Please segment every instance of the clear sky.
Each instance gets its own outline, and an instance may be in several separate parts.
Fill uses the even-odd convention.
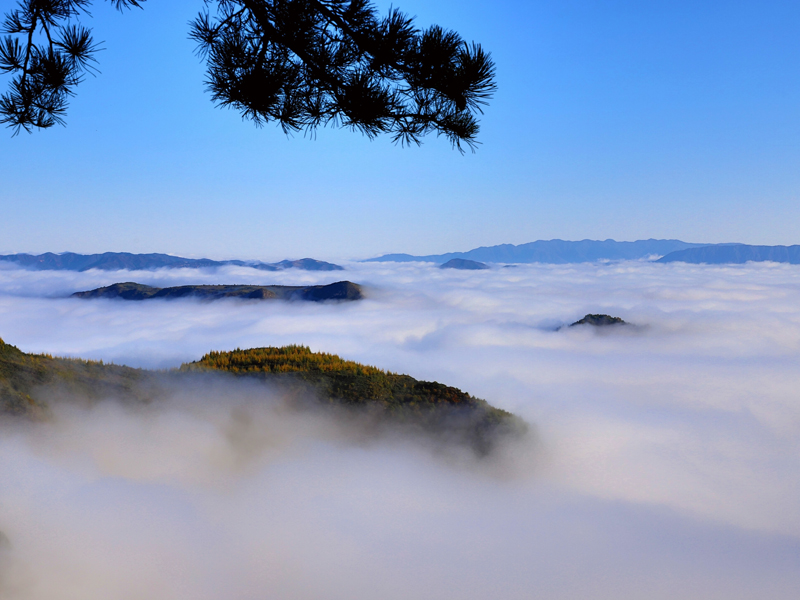
[[[400,148],[385,137],[372,141],[347,131],[320,130],[316,139],[288,138],[275,126],[256,129],[233,111],[215,108],[203,87],[204,69],[187,37],[187,23],[202,6],[201,0],[147,0],[144,9],[119,14],[106,2],[96,2],[91,23],[106,50],[99,55],[101,75],[82,84],[70,106],[67,127],[12,138],[10,129],[0,133],[0,252],[160,252],[217,258],[365,258],[388,252],[435,253],[540,239],[677,238],[692,242],[800,243],[800,3],[793,1],[553,1],[399,0],[394,5],[418,17],[418,25],[440,24],[482,44],[496,59],[499,90],[482,120],[481,146],[475,154],[460,155],[443,139],[428,137],[421,148]],[[390,3],[377,3],[383,13]]]

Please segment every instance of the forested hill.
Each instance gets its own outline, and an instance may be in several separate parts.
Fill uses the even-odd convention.
[[[95,361],[59,358],[46,354],[27,354],[0,339],[0,414],[24,416],[36,418],[45,414],[51,389],[58,389],[60,395],[72,395],[95,401],[105,397],[128,397],[143,401],[149,396],[146,387],[142,385],[147,371]]]
[[[454,252],[437,255],[414,256],[407,254],[390,254],[367,260],[383,262],[392,261],[397,262],[420,261],[440,264],[456,258],[482,262],[499,263],[538,263],[561,264],[591,262],[602,260],[631,260],[644,259],[654,256],[663,256],[671,252],[705,245],[689,243],[678,240],[659,240],[653,239],[630,242],[620,242],[610,239],[602,241],[596,240],[568,241],[556,239],[539,241],[518,245],[506,244],[488,247],[481,247],[465,252]]]
[[[156,372],[77,359],[56,358],[45,354],[28,354],[0,340],[0,415],[38,419],[46,416],[52,403],[77,399],[84,404],[112,400],[121,402],[148,403],[162,400],[184,383],[204,384],[206,378],[226,373],[231,377],[267,382],[279,389],[301,390],[303,399],[315,398],[317,402],[302,402],[296,406],[302,410],[319,406],[338,408],[370,428],[394,425],[412,429],[442,441],[468,445],[481,455],[489,452],[495,442],[502,438],[524,434],[528,428],[522,420],[458,389],[435,382],[427,382],[342,359],[332,354],[311,352],[307,347],[295,346],[209,353],[197,361],[168,372]]]
[[[189,285],[161,288],[154,287],[132,282],[118,283],[88,291],[76,292],[71,296],[86,299],[106,298],[138,301],[156,299],[192,298],[206,300],[216,300],[226,298],[234,298],[256,300],[300,300],[317,302],[331,300],[339,300],[350,301],[363,299],[362,288],[357,284],[347,281],[341,281],[326,285],[296,286],[220,285]]]
[[[163,268],[216,268],[228,265],[249,267],[261,270],[276,271],[292,268],[323,271],[344,270],[342,266],[309,258],[291,261],[287,260],[276,263],[266,263],[257,261],[196,259],[186,258],[164,254],[135,254],[123,252],[110,252],[88,255],[66,252],[61,254],[47,253],[39,255],[21,254],[1,255],[0,261],[13,263],[23,268],[37,270],[52,270],[85,271],[93,269],[104,270],[151,270]]]
[[[209,352],[198,361],[182,365],[181,370],[218,370],[243,375],[275,375],[292,374],[305,381],[325,384],[330,398],[353,404],[361,404],[367,402],[379,402],[388,407],[414,406],[424,408],[439,405],[447,405],[467,407],[488,407],[487,403],[455,388],[434,382],[419,381],[407,375],[400,375],[374,367],[343,359],[334,354],[311,352],[308,347],[300,346],[258,348],[225,352]],[[508,413],[490,408],[499,415]]]
[[[436,382],[419,381],[407,375],[398,374],[343,359],[333,354],[312,352],[305,346],[285,346],[208,353],[196,362],[183,365],[182,371],[211,370],[233,373],[239,376],[256,376],[272,380],[299,381],[312,385],[327,402],[358,408],[368,408],[380,417],[418,426],[429,431],[441,431],[465,439],[475,448],[482,452],[488,451],[497,436],[520,435],[528,428],[518,417],[495,407],[456,388]]]

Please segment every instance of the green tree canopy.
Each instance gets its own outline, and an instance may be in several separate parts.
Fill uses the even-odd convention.
[[[200,56],[207,64],[206,86],[216,104],[233,108],[258,126],[275,121],[287,132],[312,131],[321,125],[347,127],[371,137],[387,132],[399,144],[417,144],[430,132],[445,136],[460,151],[464,145],[474,149],[479,128],[477,116],[496,88],[492,58],[478,44],[465,42],[459,34],[435,25],[423,30],[415,27],[413,18],[393,8],[382,18],[369,0],[205,0],[200,13],[190,26],[190,38],[197,42]],[[0,97],[0,121],[18,132],[23,129],[29,132],[64,123],[68,102],[86,73],[95,72],[97,47],[90,30],[81,23],[92,0],[18,0],[17,6],[5,15],[0,51],[0,72],[12,76],[8,91]],[[145,0],[109,0],[119,9],[142,6]]]

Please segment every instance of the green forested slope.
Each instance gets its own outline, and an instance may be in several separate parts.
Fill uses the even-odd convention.
[[[108,397],[141,396],[140,386],[147,371],[88,360],[56,358],[46,354],[27,354],[0,339],[0,413],[33,416],[40,415],[47,405],[44,400],[45,390],[58,389],[61,393],[84,397],[93,400]]]
[[[508,412],[497,408],[456,388],[436,382],[419,381],[407,375],[397,374],[343,359],[333,354],[312,352],[305,346],[285,346],[208,353],[198,361],[183,365],[181,370],[219,370],[243,376],[258,376],[274,380],[298,380],[311,384],[323,399],[329,402],[354,407],[366,407],[388,417],[393,421],[418,425],[428,430],[446,431],[464,437],[477,448],[487,450],[496,436],[523,433],[528,428],[522,420]]]
[[[412,426],[431,434],[466,442],[481,453],[487,452],[498,437],[525,432],[527,426],[518,418],[460,390],[437,382],[427,382],[343,359],[333,354],[311,352],[306,346],[273,347],[208,353],[199,360],[168,372],[155,372],[86,360],[57,358],[43,354],[27,354],[0,340],[0,414],[39,418],[47,414],[48,404],[66,398],[92,402],[107,399],[140,402],[156,400],[182,383],[219,375],[267,381],[274,385],[305,389],[323,405],[342,407],[368,415],[371,423]]]

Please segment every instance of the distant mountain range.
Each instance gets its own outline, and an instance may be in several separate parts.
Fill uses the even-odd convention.
[[[619,242],[610,239],[603,241],[588,240],[576,241],[552,240],[542,240],[520,245],[506,244],[488,247],[481,247],[465,252],[456,252],[437,255],[415,256],[407,254],[390,254],[368,260],[382,262],[388,261],[401,262],[417,261],[443,263],[456,258],[481,262],[500,263],[538,263],[561,264],[592,262],[600,260],[628,260],[643,259],[655,256],[661,257],[674,251],[703,246],[705,244],[693,244],[675,240],[642,240],[631,242]]]
[[[611,239],[570,241],[556,239],[537,241],[519,245],[505,244],[488,247],[480,247],[469,251],[430,255],[389,254],[369,259],[363,262],[432,262],[440,265],[449,264],[449,268],[476,268],[474,264],[468,267],[469,263],[503,263],[507,264],[528,263],[563,264],[625,260],[655,260],[659,262],[684,262],[698,264],[736,264],[767,261],[800,264],[800,245],[786,246],[761,246],[731,243],[717,244],[690,243],[677,240],[660,240],[654,239],[620,242]],[[345,270],[339,265],[309,258],[268,263],[258,261],[195,259],[163,254],[138,254],[119,252],[86,255],[67,252],[62,254],[46,253],[40,255],[22,254],[0,255],[0,260],[30,270],[52,270],[87,271],[91,269],[106,270],[151,270],[163,268],[216,268],[224,266],[241,266],[267,271],[277,271],[294,268],[311,271],[328,271]]]
[[[156,299],[196,298],[206,300],[214,300],[229,298],[268,300],[272,299],[289,300],[321,301],[332,300],[358,300],[363,298],[361,286],[348,281],[341,281],[327,285],[295,286],[217,285],[189,285],[161,288],[154,287],[132,282],[118,283],[88,291],[76,292],[71,296],[85,299],[104,298],[115,298],[138,301]]]
[[[276,263],[265,263],[256,261],[196,259],[186,258],[164,254],[135,254],[123,252],[110,252],[88,255],[66,252],[61,254],[47,253],[39,255],[22,254],[0,255],[0,260],[17,264],[21,267],[34,270],[52,270],[87,271],[91,269],[106,270],[152,270],[162,268],[215,268],[228,265],[243,266],[269,271],[277,271],[292,268],[315,271],[324,271],[343,270],[342,266],[309,258],[292,261],[286,260]]]
[[[786,246],[760,246],[740,244],[720,244],[686,249],[669,253],[655,262],[682,262],[698,264],[740,264],[752,261],[757,262],[768,261],[795,264],[800,264],[800,245]]]
[[[553,240],[542,240],[520,245],[506,244],[488,247],[481,247],[465,252],[456,252],[437,255],[416,256],[407,254],[388,254],[364,262],[405,262],[418,261],[445,264],[454,259],[492,263],[530,263],[565,264],[603,261],[652,259],[658,257],[657,262],[677,262],[717,264],[739,264],[751,261],[769,261],[800,264],[800,246],[757,246],[742,244],[709,244],[689,243],[678,240],[640,240],[632,242],[619,242],[609,239],[604,241],[590,240],[575,241]]]

